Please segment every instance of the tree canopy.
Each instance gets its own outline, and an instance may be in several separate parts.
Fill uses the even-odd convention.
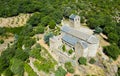
[[[104,47],[104,53],[109,56],[109,57],[114,59],[115,60],[116,60],[120,53],[120,50],[118,46],[114,44],[112,44],[112,45]]]

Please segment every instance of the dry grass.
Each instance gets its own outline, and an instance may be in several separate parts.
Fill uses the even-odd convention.
[[[89,64],[86,68],[87,68],[87,70],[88,74],[92,75],[101,76],[105,76],[105,74],[103,70],[104,69],[102,69],[99,67],[98,66]]]
[[[120,68],[120,55],[115,62],[114,60],[112,64],[115,64],[119,66]]]
[[[100,42],[100,46],[109,46],[110,44],[110,43],[103,39],[103,37],[99,35],[98,37],[99,37]]]

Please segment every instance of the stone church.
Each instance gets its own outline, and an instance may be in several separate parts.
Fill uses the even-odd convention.
[[[72,15],[69,16],[69,20],[72,25],[63,25],[61,28],[61,35],[57,36],[55,36],[52,38],[50,38],[50,49],[52,50],[59,49],[61,45],[62,47],[63,43],[65,45],[71,49],[72,49],[76,52],[75,53],[77,59],[82,56],[85,57],[95,57],[97,52],[97,50],[99,46],[99,40],[95,35],[91,34],[87,34],[87,33],[83,31],[84,32],[80,31],[79,27],[80,28],[81,26],[80,21],[80,17],[77,15],[72,14]]]

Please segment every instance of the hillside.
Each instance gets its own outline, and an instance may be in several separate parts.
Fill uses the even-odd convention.
[[[92,75],[99,76],[111,76],[120,75],[120,62],[119,64],[120,56],[119,58],[120,52],[120,0],[66,0],[0,0],[0,54],[1,52],[0,59],[0,75],[5,76],[14,76],[12,75],[21,76],[65,76],[68,72],[72,74],[72,76],[94,76]],[[86,65],[79,65],[79,68],[74,67],[71,63],[67,62],[69,63],[62,64],[56,61],[54,54],[51,54],[49,47],[50,46],[49,42],[49,38],[51,37],[60,35],[60,28],[62,24],[61,21],[64,21],[69,22],[68,19],[71,14],[75,14],[80,16],[81,24],[86,28],[93,31],[94,29],[95,34],[99,37],[100,41],[100,49],[97,50],[100,52],[98,52],[96,57],[86,59]],[[92,63],[88,61],[92,59]],[[62,48],[65,49],[65,47]]]

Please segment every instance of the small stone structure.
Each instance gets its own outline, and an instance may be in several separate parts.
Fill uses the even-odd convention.
[[[61,35],[57,36],[55,36],[52,38],[50,38],[50,48],[52,51],[56,51],[60,50],[60,47],[61,49],[64,44],[67,48],[72,49],[75,51],[75,56],[77,60],[78,58],[83,56],[84,57],[95,57],[97,52],[97,50],[99,47],[99,40],[95,35],[91,34],[91,35],[86,33],[86,32],[83,31],[83,32],[78,29],[79,27],[80,29],[80,17],[76,15],[74,15],[72,14],[69,18],[70,22],[74,25],[70,26],[64,25],[61,27]],[[55,55],[60,57],[57,57],[61,59],[62,58],[60,54],[60,56],[57,54]],[[68,60],[70,60],[69,58],[68,56]],[[64,57],[63,59],[65,59]]]

